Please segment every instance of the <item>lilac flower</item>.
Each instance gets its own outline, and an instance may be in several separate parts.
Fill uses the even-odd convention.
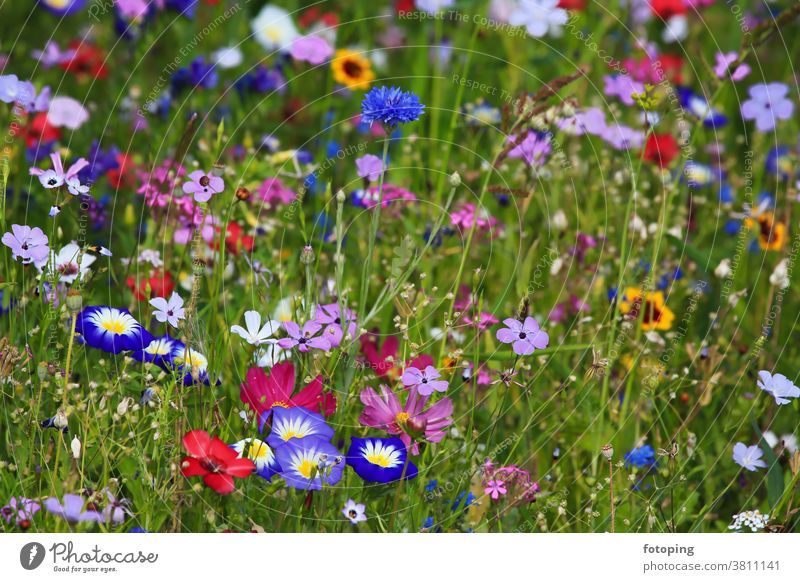
[[[632,95],[636,93],[643,93],[645,89],[644,85],[627,75],[608,75],[604,77],[605,84],[604,91],[607,96],[617,96],[626,106],[631,106],[635,104]]]
[[[16,75],[10,74],[12,75],[4,75],[0,76],[0,101],[7,103],[16,103],[22,96],[23,98],[26,91],[26,87],[19,79]]]
[[[543,349],[547,347],[549,343],[549,337],[547,333],[540,330],[539,326],[535,319],[529,316],[522,322],[513,318],[506,318],[503,323],[508,327],[497,331],[496,338],[503,343],[511,343],[513,352],[518,355],[530,355],[537,349]]]
[[[625,126],[616,124],[605,128],[601,135],[602,139],[611,145],[616,149],[622,150],[639,149],[643,144],[645,135],[644,132]]]
[[[786,120],[792,116],[794,105],[786,96],[789,90],[788,86],[782,83],[771,83],[767,84],[757,84],[749,88],[750,99],[744,102],[741,109],[743,118],[747,120],[755,120],[757,131],[765,132],[775,128],[777,119]]]
[[[791,404],[791,398],[800,397],[800,389],[782,374],[777,374],[773,375],[767,371],[763,370],[759,372],[759,379],[757,382],[758,387],[773,396],[778,405]]]
[[[607,126],[605,116],[601,109],[595,107],[591,107],[577,113],[572,117],[566,118],[558,121],[557,126],[563,131],[572,135],[582,135],[586,133],[593,135],[601,135]]]
[[[50,156],[54,168],[50,170],[44,170],[35,167],[29,169],[29,174],[33,176],[37,176],[42,186],[48,189],[58,188],[66,183],[71,194],[76,195],[87,193],[89,188],[82,186],[78,177],[78,173],[90,163],[83,158],[79,158],[65,173],[60,153],[54,152]]]
[[[379,157],[369,154],[366,155],[355,160],[358,176],[372,182],[377,181],[383,171],[383,165],[382,161]]]
[[[76,524],[82,522],[90,521],[103,522],[104,518],[100,513],[94,510],[83,511],[84,507],[84,499],[80,495],[72,494],[65,494],[63,498],[63,504],[55,497],[48,498],[45,502],[45,507],[47,511],[66,520],[69,524]]]
[[[331,348],[331,344],[329,340],[322,336],[315,336],[322,329],[322,325],[315,321],[311,320],[306,322],[301,329],[297,323],[289,321],[284,323],[284,327],[290,337],[278,340],[278,344],[281,348],[288,349],[298,346],[298,350],[302,352],[308,352],[310,348],[319,349],[328,352]]]
[[[353,500],[349,499],[342,510],[342,513],[350,520],[351,524],[356,525],[362,521],[366,521],[367,517],[365,513],[365,505],[357,503]]]
[[[738,54],[735,52],[728,52],[726,53],[716,53],[716,64],[714,70],[715,74],[722,79],[726,79],[729,75],[732,81],[739,81],[745,78],[752,71],[748,64],[743,63],[739,64],[732,72],[729,67],[738,60]]]
[[[345,308],[345,318],[341,317],[339,303],[332,303],[324,305],[318,305],[315,314],[315,321],[325,327],[322,334],[330,343],[332,347],[338,347],[344,337],[343,322],[343,318],[347,328],[347,332],[352,338],[356,338],[356,317],[352,310]]]
[[[427,366],[424,371],[414,367],[410,367],[406,369],[401,377],[401,382],[407,387],[411,388],[416,387],[419,394],[423,396],[430,396],[434,391],[441,392],[445,392],[448,386],[448,382],[444,380],[436,380],[442,376],[433,366]]]
[[[517,144],[508,154],[508,158],[522,158],[530,166],[540,165],[544,163],[546,157],[551,151],[551,147],[548,137],[539,135],[535,132],[530,132],[520,141],[513,141]],[[507,141],[517,140],[517,136],[510,136]]]
[[[187,194],[193,194],[196,202],[206,202],[210,199],[212,195],[222,192],[224,188],[224,182],[222,178],[217,176],[207,174],[200,170],[190,173],[189,176],[190,181],[183,184],[182,189]]]
[[[293,59],[300,61],[304,61],[314,65],[319,65],[328,60],[333,53],[333,48],[322,36],[312,35],[295,39],[291,44],[290,53]]]
[[[767,464],[761,459],[763,452],[757,445],[748,446],[738,441],[733,448],[733,460],[745,469],[749,471],[755,471],[759,468],[766,468]]]
[[[39,263],[47,259],[49,253],[48,238],[39,227],[31,228],[25,225],[12,224],[12,233],[6,232],[2,238],[2,243],[11,249],[13,260],[22,259],[22,264]]]
[[[58,96],[51,100],[49,107],[47,119],[49,123],[56,127],[65,127],[72,130],[78,130],[89,118],[89,112],[80,102],[70,97]]]
[[[33,50],[31,53],[32,58],[36,59],[43,69],[48,69],[66,63],[72,60],[77,52],[73,49],[67,49],[62,51],[56,42],[52,41],[47,41],[43,51],[37,50]]]
[[[568,21],[568,14],[566,10],[558,7],[560,0],[521,0],[518,6],[511,14],[509,18],[509,23],[514,26],[524,26],[530,36],[540,38],[550,33],[556,37],[560,32],[562,26]]]
[[[105,523],[111,525],[118,525],[124,522],[127,516],[131,516],[132,514],[129,508],[129,500],[124,498],[118,499],[108,490],[106,490],[109,503],[102,511],[102,518]]]
[[[26,529],[29,527],[34,515],[41,509],[40,504],[35,501],[25,497],[11,497],[7,505],[0,509],[0,516],[9,524],[13,518],[15,520],[15,524]]]
[[[183,299],[174,291],[168,300],[162,297],[156,297],[150,300],[150,304],[155,308],[153,315],[157,321],[162,323],[166,322],[173,327],[178,328],[178,322],[184,318]]]

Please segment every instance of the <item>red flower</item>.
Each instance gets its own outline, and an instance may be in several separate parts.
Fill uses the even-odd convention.
[[[138,286],[134,276],[128,277],[127,282],[128,286],[134,294],[135,298],[140,301],[149,299],[153,297],[168,297],[174,289],[175,285],[170,272],[157,272],[148,278],[140,280]]]
[[[238,255],[240,250],[248,252],[252,251],[254,246],[254,238],[249,235],[243,235],[243,228],[237,223],[233,222],[228,224],[225,240],[226,249],[233,255]],[[219,250],[219,242],[215,240],[208,244],[213,250]],[[217,228],[218,234],[221,229]]]
[[[76,52],[71,59],[61,64],[61,68],[80,77],[90,76],[96,79],[105,79],[108,73],[105,63],[105,56],[104,52],[95,46],[82,40],[76,40],[69,43],[69,48]]]
[[[687,9],[684,0],[651,0],[650,3],[652,9],[655,15],[665,20],[667,20],[673,16],[687,14]]]
[[[560,0],[558,7],[563,9],[570,10],[584,10],[586,7],[586,0]]]
[[[659,134],[654,134],[650,135],[646,144],[643,155],[644,159],[652,163],[656,163],[663,168],[669,166],[672,161],[678,156],[679,152],[677,141],[672,135],[667,133]]]
[[[134,184],[134,178],[133,174],[134,164],[131,158],[121,153],[115,158],[119,166],[115,169],[108,171],[107,176],[110,184],[113,188],[118,189],[124,186],[130,186]]]
[[[210,437],[204,430],[192,430],[183,437],[183,444],[189,455],[183,459],[181,469],[182,473],[185,477],[202,476],[205,484],[221,495],[227,495],[234,490],[234,477],[244,478],[252,474],[256,467],[251,459],[238,458],[238,453],[216,437]]]
[[[46,143],[60,139],[61,135],[61,131],[49,123],[46,112],[42,112],[35,115],[32,120],[27,126],[25,132],[25,138],[27,147],[31,148],[35,147],[39,147]]]
[[[414,0],[397,0],[395,4],[395,10],[398,15],[401,16],[405,14],[414,12],[415,8],[415,4]]]
[[[241,401],[249,406],[256,413],[263,425],[262,416],[276,406],[287,408],[302,407],[327,416],[333,413],[336,407],[336,397],[330,393],[323,393],[323,386],[322,377],[318,376],[296,394],[292,395],[295,384],[295,371],[292,362],[280,362],[273,367],[268,377],[262,368],[253,367],[248,370],[245,383],[241,384],[240,395]]]
[[[361,343],[361,352],[365,356],[369,368],[373,370],[378,377],[386,377],[395,378],[399,377],[406,366],[413,366],[423,370],[429,365],[433,365],[433,360],[430,356],[423,354],[412,360],[407,361],[404,367],[396,359],[398,351],[398,339],[394,336],[388,336],[379,347],[377,337],[374,333],[362,335],[359,339]]]
[[[678,55],[666,54],[661,54],[656,60],[661,70],[666,78],[673,83],[682,85],[683,81],[682,71],[684,62],[682,57]]]

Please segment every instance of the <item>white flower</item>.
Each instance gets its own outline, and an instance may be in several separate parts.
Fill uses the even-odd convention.
[[[542,37],[549,33],[557,37],[561,32],[561,27],[569,20],[567,11],[558,7],[559,0],[521,0],[519,5],[510,16],[509,23],[514,26],[524,26],[531,37]]]
[[[71,448],[72,454],[74,459],[79,459],[81,451],[81,442],[76,435],[71,442]]]
[[[666,26],[662,34],[662,41],[669,43],[676,42],[685,39],[688,33],[688,21],[686,15],[675,15],[668,19],[666,23]]]
[[[454,4],[454,0],[416,0],[415,5],[418,10],[433,14],[440,12],[444,8],[450,7]]]
[[[48,122],[56,127],[65,127],[72,130],[76,130],[89,119],[89,113],[80,102],[70,97],[58,96],[51,100],[47,116]]]
[[[779,288],[784,289],[789,287],[790,281],[788,271],[787,259],[783,259],[778,264],[769,278],[770,284]]]
[[[267,51],[282,50],[286,51],[299,34],[288,12],[282,8],[271,5],[265,5],[251,24],[255,40]]]
[[[213,53],[212,57],[217,66],[223,69],[229,69],[239,66],[243,61],[243,55],[241,50],[236,46],[232,46],[230,47],[225,47],[218,50]]]
[[[259,347],[256,353],[257,365],[264,368],[271,368],[278,363],[287,359],[291,352],[291,350],[286,350],[277,345],[277,343],[267,343],[266,345]]]
[[[720,261],[719,265],[715,268],[714,273],[718,278],[723,279],[728,277],[732,272],[730,259],[725,258]]]
[[[753,532],[764,529],[764,527],[768,524],[769,518],[769,514],[763,514],[757,509],[755,510],[747,511],[733,516],[734,521],[729,527],[730,530],[740,530],[745,527],[750,529]]]
[[[342,510],[342,512],[350,521],[354,525],[355,525],[362,521],[366,521],[367,517],[365,514],[365,505],[356,503],[353,499],[349,499]]]
[[[78,277],[83,278],[89,271],[92,264],[96,261],[96,257],[90,254],[80,252],[80,248],[74,241],[64,246],[57,254],[51,250],[49,263],[40,263],[36,265],[39,272],[43,272],[47,265],[47,276],[50,277],[54,272],[58,277],[59,282],[71,285]]]
[[[265,343],[271,343],[267,341],[280,327],[280,322],[275,320],[267,320],[263,326],[261,326],[261,315],[256,311],[246,311],[244,315],[247,329],[242,328],[239,324],[231,327],[231,332],[237,334],[246,341],[252,345],[261,345]]]
[[[157,321],[162,323],[166,322],[173,327],[177,328],[180,320],[184,319],[183,299],[174,291],[168,301],[162,297],[158,297],[151,299],[149,303],[157,309],[153,314]]]

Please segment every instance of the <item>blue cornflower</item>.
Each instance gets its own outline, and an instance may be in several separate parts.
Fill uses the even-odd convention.
[[[381,86],[373,89],[366,94],[362,102],[362,109],[361,122],[371,124],[378,121],[392,127],[417,120],[423,114],[424,105],[419,102],[419,97],[409,92],[405,92],[396,87]]]
[[[632,466],[641,467],[656,465],[655,453],[654,449],[649,445],[643,445],[643,446],[635,448],[624,455],[625,468]]]

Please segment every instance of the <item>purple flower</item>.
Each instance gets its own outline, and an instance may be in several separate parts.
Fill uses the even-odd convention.
[[[519,142],[515,141],[519,138],[515,136],[509,136],[508,141],[514,141],[516,145],[508,154],[508,158],[523,158],[527,164],[532,166],[543,164],[547,155],[551,152],[551,147],[549,140],[546,136],[541,136],[534,132],[530,132]]]
[[[293,59],[300,61],[304,61],[314,65],[319,65],[328,60],[333,53],[333,49],[325,39],[316,35],[308,35],[310,36],[300,37],[293,41],[290,49],[290,53]]]
[[[383,169],[383,165],[382,161],[379,157],[369,154],[355,160],[358,176],[372,182],[378,180]]]
[[[117,525],[123,523],[127,516],[131,516],[132,514],[129,508],[129,502],[126,498],[118,499],[109,491],[107,489],[106,492],[109,502],[107,506],[103,510],[102,517],[105,522],[110,525]]]
[[[747,120],[755,120],[758,131],[765,132],[774,129],[777,119],[784,120],[789,119],[793,112],[793,102],[786,97],[789,90],[787,85],[780,83],[771,83],[767,84],[757,84],[749,88],[750,99],[744,102],[741,109],[743,118]]]
[[[224,182],[222,178],[217,176],[207,174],[200,169],[188,175],[190,182],[183,183],[182,190],[187,194],[193,194],[196,202],[206,202],[210,199],[212,195],[220,193],[224,188]]]
[[[763,370],[759,372],[759,379],[757,382],[758,387],[765,391],[774,397],[777,404],[782,405],[791,403],[790,399],[800,397],[800,389],[782,374],[777,374],[773,375],[769,372]]]
[[[35,501],[25,497],[11,497],[7,505],[0,509],[0,516],[9,524],[13,518],[15,520],[15,524],[27,529],[33,517],[41,508],[40,504]]]
[[[543,349],[547,347],[549,343],[549,337],[547,333],[540,330],[539,325],[533,317],[526,317],[524,322],[511,318],[505,319],[503,323],[508,327],[497,331],[496,338],[503,343],[511,343],[514,353],[518,355],[530,355],[537,349]]]
[[[611,126],[607,126],[602,132],[601,137],[616,149],[621,150],[638,149],[643,145],[645,133],[626,126],[616,124]]]
[[[401,377],[401,382],[407,387],[411,388],[416,387],[419,394],[423,396],[430,396],[434,391],[441,392],[445,392],[448,386],[448,382],[443,380],[436,380],[441,376],[437,370],[432,366],[427,366],[424,371],[414,367],[410,367],[406,369]]]
[[[286,349],[290,349],[297,346],[299,351],[304,352],[308,352],[310,348],[319,349],[328,352],[331,348],[331,342],[325,337],[315,335],[322,329],[322,325],[316,321],[312,320],[304,324],[302,330],[297,323],[289,321],[284,323],[284,327],[289,336],[278,341],[278,345],[282,348]]]
[[[342,326],[342,318],[340,314],[340,308],[338,302],[324,305],[318,305],[315,314],[315,321],[324,327],[322,337],[326,338],[330,343],[332,347],[339,347],[344,336],[344,332]],[[349,309],[345,307],[345,322],[347,326],[347,332],[352,338],[356,338],[356,315]]]
[[[607,96],[617,96],[626,106],[632,106],[635,102],[632,95],[636,93],[643,93],[645,89],[644,85],[627,75],[608,75],[604,77],[605,84],[604,91]]]
[[[757,445],[748,446],[738,441],[733,448],[733,460],[745,469],[749,471],[755,471],[759,468],[766,468],[767,464],[761,459],[763,452]]]
[[[67,183],[68,191],[73,195],[78,195],[87,193],[90,188],[82,185],[78,176],[79,172],[90,164],[85,158],[80,158],[65,171],[63,165],[60,153],[54,152],[49,154],[54,168],[50,170],[45,170],[35,167],[29,169],[29,174],[33,176],[37,176],[41,184],[47,189],[57,188]]]
[[[21,258],[23,264],[38,263],[45,261],[49,253],[48,238],[39,227],[31,228],[25,225],[12,224],[12,233],[6,232],[2,238],[2,243],[11,249],[13,260]]]
[[[19,80],[16,75],[10,74],[12,75],[4,75],[0,76],[0,101],[7,103],[14,103],[19,101],[25,97],[27,92],[27,85]]]
[[[80,495],[70,494],[65,494],[63,498],[63,506],[56,497],[52,497],[45,500],[45,507],[48,512],[61,517],[71,524],[76,524],[81,522],[90,521],[102,522],[105,521],[102,515],[98,512],[94,510],[83,511],[85,501]]]
[[[716,53],[716,64],[714,70],[715,74],[721,79],[725,79],[729,76],[734,81],[739,81],[745,78],[751,71],[749,65],[743,63],[738,65],[732,72],[729,67],[738,60],[738,54],[735,52],[729,52],[725,53]]]

